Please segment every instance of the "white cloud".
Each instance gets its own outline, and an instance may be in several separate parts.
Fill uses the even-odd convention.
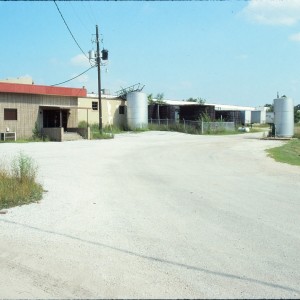
[[[245,16],[248,19],[257,23],[269,25],[279,25],[290,26],[295,24],[300,21],[300,0],[251,0],[247,5],[242,11],[241,14]]]
[[[82,54],[78,54],[80,55],[77,55],[73,57],[72,57],[70,61],[73,66],[88,67],[90,66],[89,59],[88,61],[87,57]]]
[[[297,34],[293,34],[289,36],[289,40],[293,41],[300,42],[300,33],[295,33]]]

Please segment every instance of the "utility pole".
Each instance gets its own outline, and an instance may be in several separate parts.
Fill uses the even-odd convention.
[[[98,76],[98,96],[99,104],[98,102],[99,120],[99,130],[102,131],[102,113],[101,96],[101,80],[100,59],[100,51],[99,40],[98,29],[98,25],[96,25],[96,34],[97,52],[96,56],[97,54],[96,60],[97,64]]]

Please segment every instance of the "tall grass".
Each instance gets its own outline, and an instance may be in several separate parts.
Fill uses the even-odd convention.
[[[300,125],[298,122],[296,125],[295,123],[294,132],[294,137],[300,139]]]
[[[34,161],[28,156],[24,154],[20,153],[12,162],[10,168],[2,165],[0,168],[0,209],[7,208],[38,201],[42,198],[43,190],[42,186],[36,182],[37,170],[38,168]]]
[[[85,128],[88,126],[90,126],[91,134],[91,139],[110,139],[114,138],[114,135],[120,133],[124,132],[124,129],[114,125],[103,126],[102,130],[103,131],[99,130],[99,124],[97,123],[90,124],[88,125],[86,121],[80,121],[78,125],[79,128]]]
[[[190,125],[179,123],[171,124],[165,125],[167,124],[150,124],[149,122],[148,126],[149,130],[162,131],[172,131],[186,133],[190,134],[201,135],[202,133],[201,126]],[[222,127],[216,128],[211,128],[209,125],[207,129],[206,127],[203,134],[205,135],[207,134],[218,135],[222,135],[239,134],[241,133],[235,130],[233,132]]]

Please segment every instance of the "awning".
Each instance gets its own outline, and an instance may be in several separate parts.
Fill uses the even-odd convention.
[[[70,106],[60,105],[62,106],[56,105],[40,105],[39,107],[43,109],[93,109],[90,107],[82,107],[74,106]]]

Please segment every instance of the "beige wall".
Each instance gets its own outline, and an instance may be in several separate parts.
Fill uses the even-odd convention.
[[[22,76],[24,77],[12,78],[1,79],[0,82],[11,83],[28,84],[33,84],[33,81],[31,77],[27,76]]]
[[[102,122],[103,126],[113,125],[119,127],[126,126],[126,107],[125,108],[125,114],[119,114],[119,106],[126,106],[126,105],[126,101],[118,98],[109,99],[107,98],[101,98],[102,106]],[[85,98],[78,98],[78,122],[85,121],[91,124],[99,123],[99,110],[92,110],[92,102],[98,102],[98,98],[87,97]]]
[[[36,95],[21,94],[5,93],[0,93],[0,132],[5,132],[7,127],[12,131],[17,132],[17,138],[28,138],[32,136],[32,131],[35,126],[36,121],[40,129],[43,125],[43,118],[42,109],[39,105],[60,106],[77,106],[77,98],[71,97],[56,96]],[[4,108],[8,108],[17,109],[18,116],[16,121],[4,121]],[[68,121],[68,127],[77,127],[77,109],[71,109]]]

